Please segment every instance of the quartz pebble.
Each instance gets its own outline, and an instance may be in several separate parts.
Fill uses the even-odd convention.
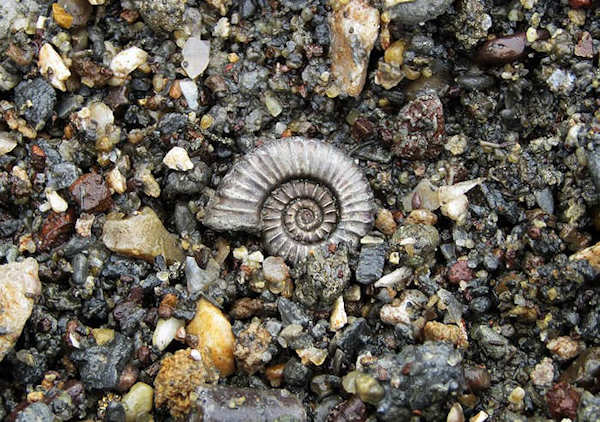
[[[185,43],[182,51],[183,59],[182,66],[188,76],[192,79],[194,79],[201,75],[207,67],[209,63],[210,41],[202,40],[197,37],[190,37]]]
[[[38,63],[41,74],[49,79],[50,83],[56,88],[64,92],[66,89],[65,81],[72,75],[69,69],[68,69],[60,55],[55,51],[51,44],[47,43],[40,48]]]
[[[348,321],[347,315],[344,307],[344,303],[343,296],[339,296],[336,300],[333,305],[331,314],[330,319],[330,329],[333,331],[338,331],[346,325]]]
[[[203,298],[197,302],[195,316],[189,323],[186,328],[187,333],[197,337],[197,344],[196,349],[200,350],[207,362],[212,362],[223,377],[230,375],[235,369],[235,362],[234,355],[235,341],[229,321],[221,310],[207,300]]]
[[[196,84],[193,80],[186,79],[186,80],[179,80],[179,86],[184,97],[190,109],[194,110],[198,110],[198,88]]]
[[[142,382],[136,382],[123,397],[121,401],[125,409],[126,422],[135,422],[141,420],[141,418],[152,410],[153,404],[153,388],[149,385]]]
[[[126,218],[119,218],[119,216],[113,216],[104,223],[102,239],[106,247],[114,252],[146,260],[152,263],[156,256],[163,255],[169,264],[175,261],[181,262],[184,258],[183,252],[178,244],[176,237],[167,231],[154,211],[146,206],[142,211]]]
[[[18,340],[25,324],[31,314],[36,297],[40,295],[41,291],[41,285],[38,275],[38,264],[36,260],[32,258],[28,258],[22,261],[5,264],[0,266],[0,310],[0,326],[3,330],[0,334],[0,362],[4,358]]]
[[[332,13],[329,19],[331,42],[330,52],[331,56],[331,72],[339,90],[343,93],[355,97],[359,95],[365,83],[369,57],[378,34],[379,26],[379,14],[378,10],[370,6],[367,0],[351,0],[347,3],[339,2],[340,6]]]
[[[188,155],[187,151],[183,148],[179,147],[173,147],[165,156],[163,159],[164,164],[171,169],[180,171],[184,171],[191,170],[194,166]]]

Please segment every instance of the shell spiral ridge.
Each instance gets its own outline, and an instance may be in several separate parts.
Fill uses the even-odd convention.
[[[358,167],[341,150],[327,143],[315,140],[296,137],[272,142],[261,147],[241,158],[224,177],[215,194],[207,206],[203,225],[219,231],[243,231],[262,234],[265,246],[270,254],[282,256],[291,262],[296,262],[307,256],[310,250],[329,242],[356,245],[362,236],[369,232],[373,224],[375,211],[372,192],[367,181]]]

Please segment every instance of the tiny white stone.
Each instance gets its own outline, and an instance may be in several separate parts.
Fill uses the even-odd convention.
[[[233,254],[234,258],[240,260],[244,260],[248,255],[248,251],[246,247],[245,246],[241,246],[241,247],[236,248],[233,250]]]
[[[188,155],[187,151],[185,149],[176,146],[171,149],[165,156],[163,159],[164,164],[171,169],[175,170],[184,171],[191,170],[194,166]]]
[[[202,40],[198,37],[189,37],[185,43],[182,51],[183,59],[182,66],[188,76],[193,79],[202,74],[207,67],[209,62],[210,42],[205,40]]]
[[[118,167],[116,167],[107,173],[107,181],[110,187],[116,192],[120,194],[124,193],[127,188],[126,182],[126,178],[123,176]]]
[[[159,319],[154,332],[152,341],[154,346],[160,351],[164,350],[171,342],[175,337],[177,332],[180,328],[184,326],[184,321],[172,317],[168,319]]]
[[[47,189],[45,193],[48,201],[51,207],[54,212],[59,213],[65,212],[68,208],[68,204],[55,190]]]
[[[330,328],[332,331],[336,331],[340,329],[345,326],[348,321],[347,316],[344,305],[343,297],[339,296],[334,303],[332,311],[330,318]]]
[[[105,4],[105,0],[88,0],[91,5],[101,5]]]
[[[179,81],[179,85],[182,93],[184,96],[189,107],[193,110],[197,110],[198,106],[198,89],[196,83],[189,79]]]
[[[223,17],[219,19],[214,27],[213,31],[213,35],[224,39],[229,37],[230,33],[230,25],[228,20],[227,17]]]
[[[66,87],[64,81],[70,77],[71,73],[60,56],[48,42],[41,47],[39,53],[38,66],[39,66],[41,74],[49,79],[51,84],[56,88],[62,91],[66,91]]]
[[[110,68],[116,77],[123,78],[143,64],[147,62],[148,57],[148,53],[138,47],[134,46],[120,52],[113,58],[110,64]]]

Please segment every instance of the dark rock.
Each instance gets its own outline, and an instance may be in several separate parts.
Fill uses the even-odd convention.
[[[302,303],[307,306],[318,308],[325,308],[331,305],[342,293],[350,279],[351,272],[348,263],[347,247],[340,245],[333,254],[319,249],[315,250],[314,254],[309,255],[303,267],[304,273],[296,282],[295,296]]]
[[[600,388],[600,347],[593,347],[584,351],[569,367],[562,375],[560,380],[570,384],[575,384],[594,392],[598,391]]]
[[[303,364],[295,358],[291,358],[285,365],[283,373],[285,382],[289,385],[303,387],[307,385],[311,375],[311,371],[309,367]]]
[[[36,402],[31,404],[17,414],[15,422],[53,422],[57,419],[50,409],[45,403],[41,402]]]
[[[72,185],[77,179],[81,173],[81,171],[75,164],[68,162],[62,162],[49,166],[46,171],[47,186],[56,190],[64,189]]]
[[[296,303],[289,300],[281,296],[277,301],[277,306],[280,314],[282,322],[286,325],[295,324],[306,326],[310,323],[311,320],[302,307]]]
[[[158,128],[162,136],[172,135],[185,128],[189,119],[184,114],[176,113],[166,113],[160,120],[158,124]]]
[[[46,355],[33,348],[29,349],[22,349],[17,351],[14,357],[10,359],[12,364],[12,374],[17,383],[24,385],[31,384],[35,385],[41,381],[44,373],[47,369],[47,362]]]
[[[120,402],[116,401],[110,401],[105,411],[104,422],[125,422],[126,418],[125,410],[123,406]]]
[[[77,285],[82,285],[85,283],[88,273],[88,261],[87,257],[83,254],[76,254],[72,261],[73,272],[72,281]]]
[[[362,284],[371,284],[378,280],[382,275],[385,262],[385,258],[387,250],[387,244],[384,242],[374,245],[363,245],[360,253],[358,265],[356,271],[356,280]]]
[[[184,21],[185,3],[175,0],[156,0],[151,2],[140,0],[135,0],[134,3],[144,22],[154,31],[159,33],[164,32],[171,32],[181,27]]]
[[[192,170],[185,172],[174,171],[169,173],[166,178],[166,182],[162,191],[167,198],[171,198],[177,195],[195,195],[201,192],[208,182],[210,178],[210,170],[204,162],[195,157],[191,159],[195,167]]]
[[[36,79],[22,82],[17,85],[14,90],[14,96],[15,103],[18,109],[24,116],[25,120],[32,124],[36,130],[41,130],[51,116],[57,100],[56,93],[53,87],[41,77]]]
[[[401,352],[396,355],[388,354],[375,361],[368,367],[368,371],[384,386],[385,393],[384,398],[377,404],[377,414],[378,420],[386,421],[409,420],[413,410],[421,410],[423,420],[431,421],[438,420],[448,402],[452,401],[455,396],[463,391],[465,384],[463,374],[461,353],[450,344],[443,342],[427,342],[416,346],[410,345],[403,348]]]
[[[177,230],[180,234],[185,232],[192,233],[196,228],[197,223],[195,218],[185,203],[179,202],[175,205],[174,213],[174,217],[175,225]]]
[[[349,359],[367,343],[371,331],[365,319],[363,318],[357,318],[347,326],[340,332],[336,333],[332,342],[347,355]]]
[[[481,73],[468,72],[458,76],[456,79],[457,84],[467,90],[484,90],[489,88],[494,85],[494,79],[492,76]]]
[[[270,390],[231,387],[227,386],[213,386],[208,385],[199,387],[196,391],[197,397],[195,404],[195,408],[191,413],[197,413],[203,422],[218,422],[222,421],[235,422],[261,421],[270,422],[282,421],[307,422],[307,417],[303,406],[296,396],[285,390],[268,389]],[[233,407],[231,403],[237,403]]]
[[[116,387],[119,381],[120,373],[128,362],[133,352],[133,344],[131,340],[122,334],[115,332],[115,336],[112,341],[104,345],[96,345],[71,352],[71,358],[75,363],[78,368],[81,379],[87,388],[98,389],[112,389]]]
[[[584,391],[581,396],[579,406],[577,413],[577,422],[598,422],[598,415],[600,415],[600,398],[593,395],[587,391]]]
[[[393,20],[401,24],[412,25],[418,24],[436,18],[445,12],[454,0],[415,0],[415,1],[399,3],[388,10]]]
[[[329,415],[328,422],[362,422],[366,420],[367,409],[365,404],[362,402],[358,396],[353,396],[353,397],[341,403],[331,410]]]
[[[491,358],[495,360],[509,360],[517,349],[509,343],[508,339],[495,331],[490,327],[486,325],[478,325],[472,329],[471,338],[478,342],[484,353]]]

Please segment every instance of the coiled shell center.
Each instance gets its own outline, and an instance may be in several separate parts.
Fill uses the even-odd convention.
[[[283,184],[272,192],[267,198],[262,210],[263,230],[264,237],[271,242],[276,242],[283,231],[290,237],[301,243],[312,244],[326,240],[336,227],[338,219],[337,215],[339,211],[336,205],[336,201],[329,188],[314,181],[299,181],[295,180]]]

